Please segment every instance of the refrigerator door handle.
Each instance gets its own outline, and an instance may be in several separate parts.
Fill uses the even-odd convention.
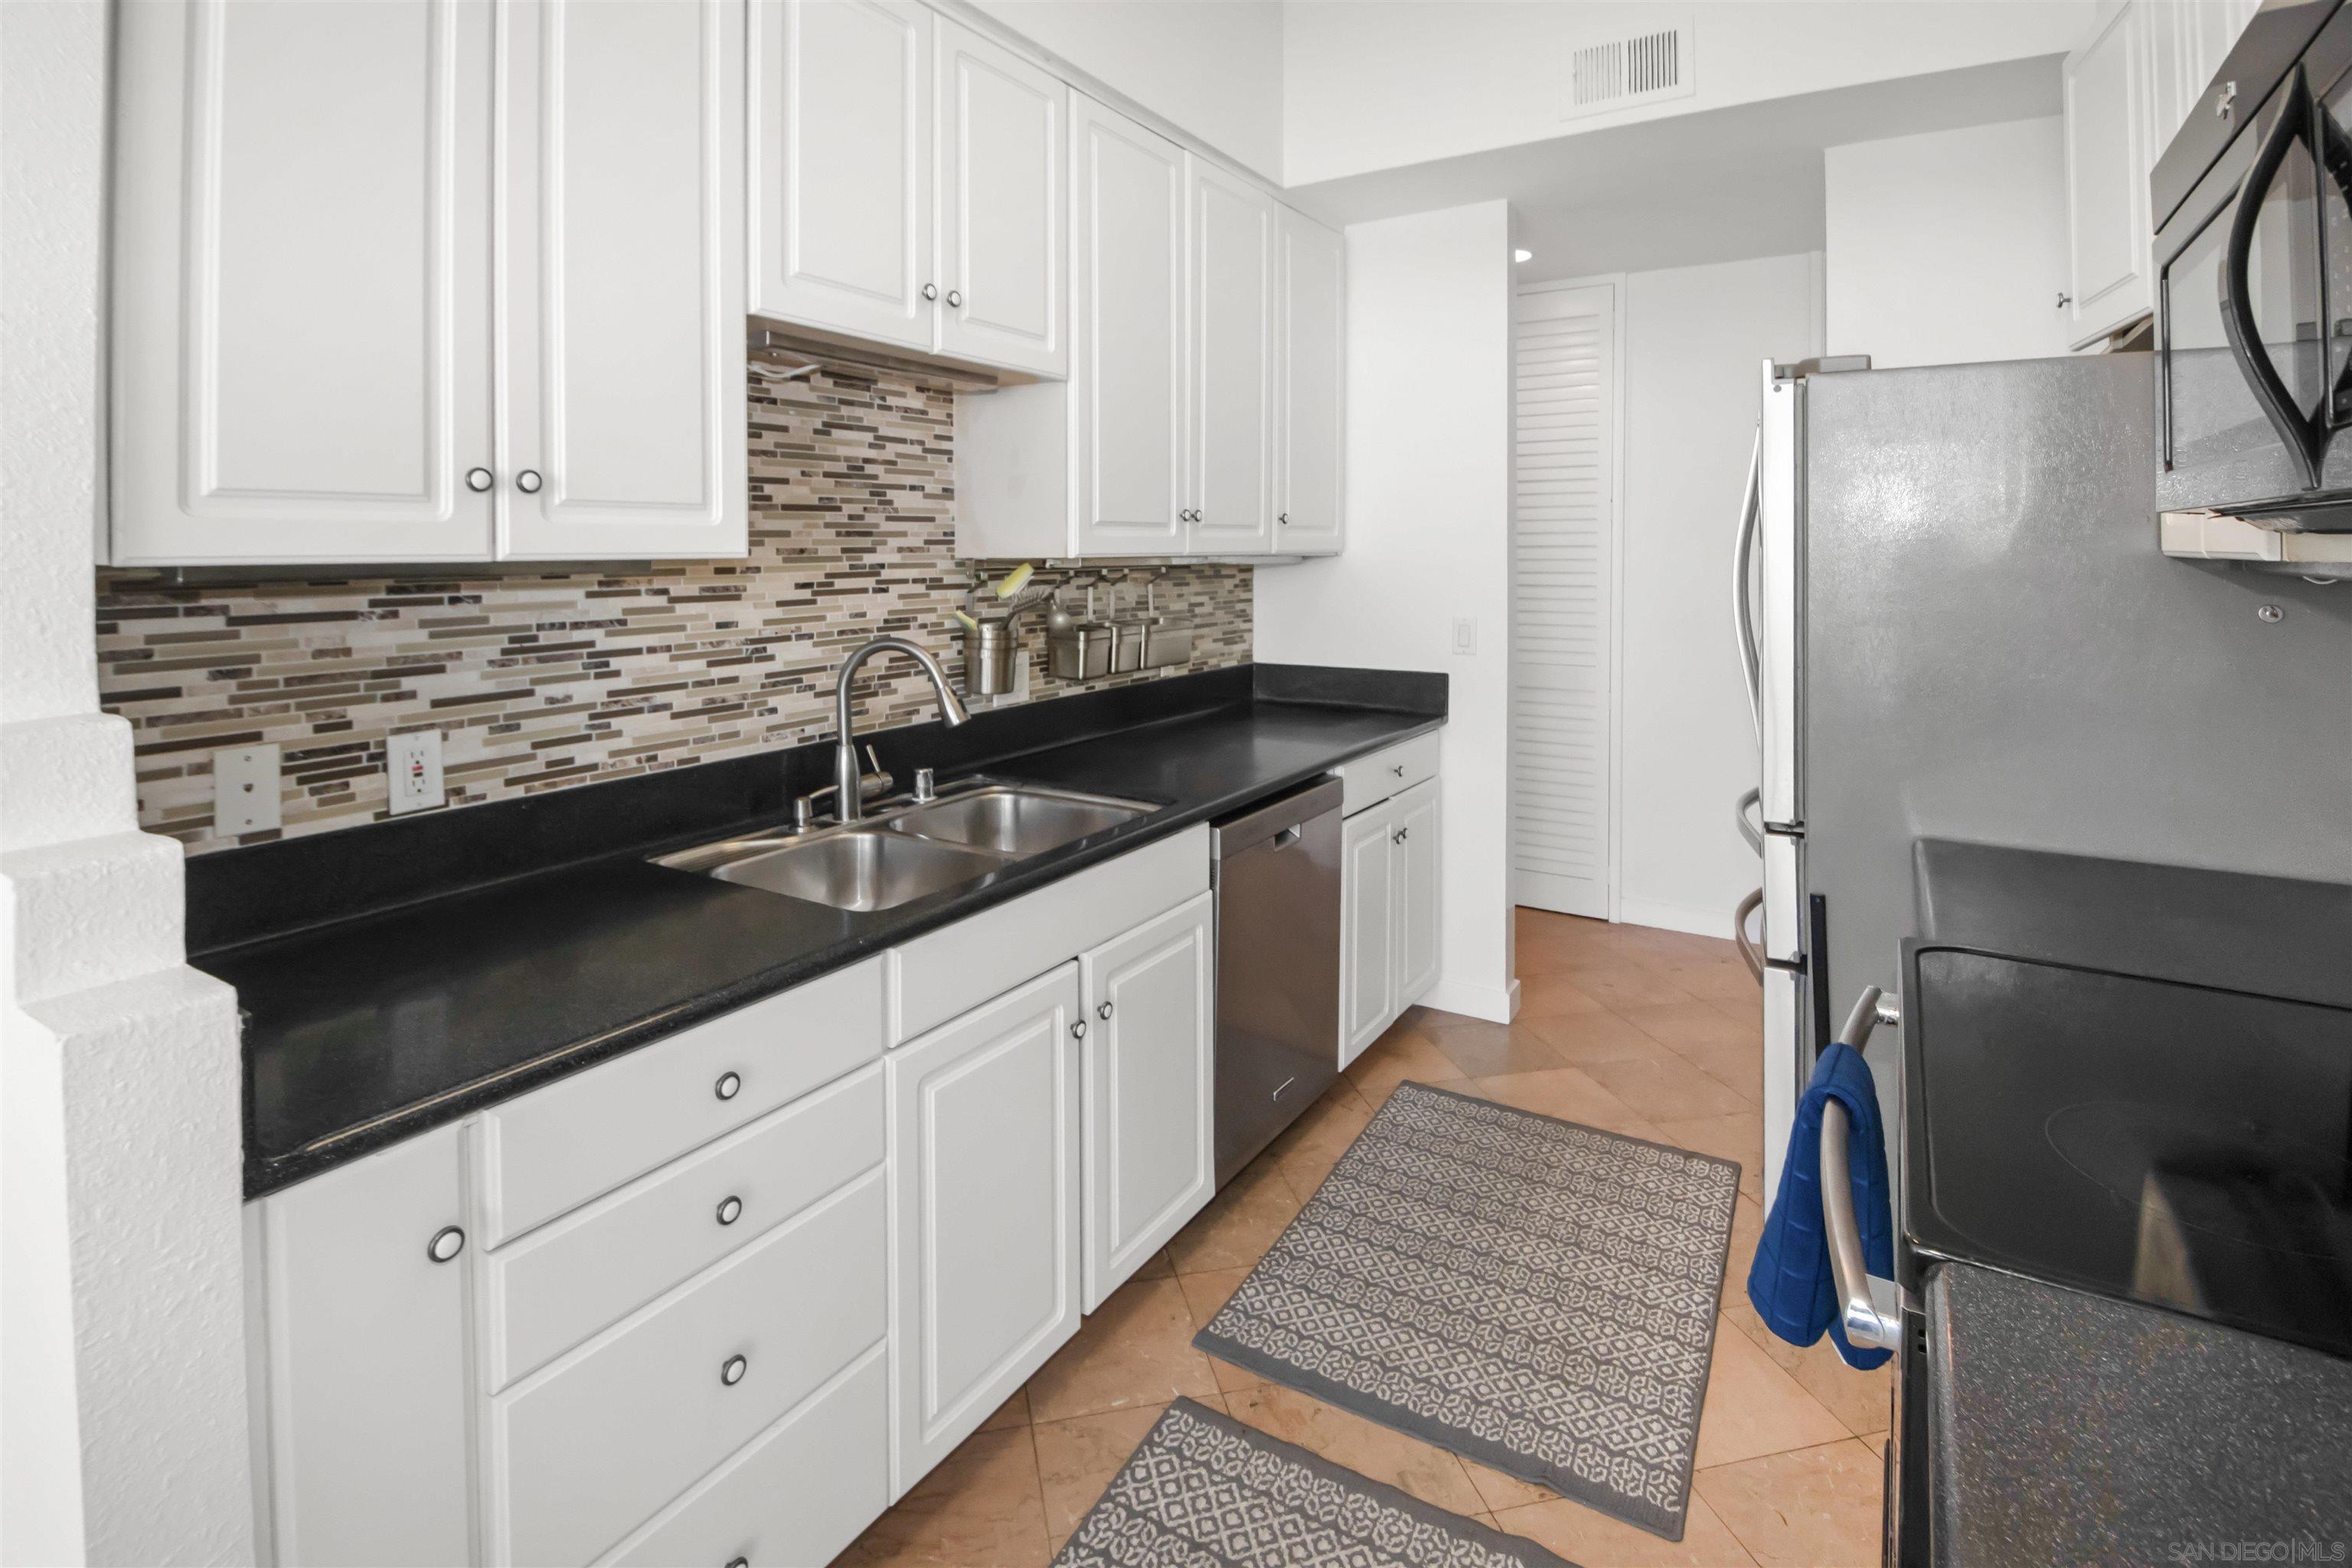
[[[1764,847],[1764,837],[1760,805],[1760,786],[1744,792],[1735,807],[1736,822],[1741,835],[1751,849],[1760,855]],[[1752,807],[1756,812],[1752,820],[1749,814]]]
[[[1750,583],[1760,510],[1760,465],[1762,427],[1759,419],[1754,441],[1737,536],[1733,591],[1735,629],[1752,719],[1760,747],[1762,739],[1760,689],[1760,651],[1757,637]]]
[[[1734,914],[1734,940],[1739,956],[1759,986],[1763,984],[1766,967],[1760,948],[1748,933],[1748,921],[1751,915],[1761,907],[1764,895],[1762,888],[1759,888],[1744,897],[1736,907]]]

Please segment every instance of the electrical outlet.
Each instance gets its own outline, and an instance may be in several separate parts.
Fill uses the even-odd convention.
[[[429,731],[397,733],[387,738],[386,750],[390,812],[394,815],[441,807],[446,803],[443,777],[440,731]]]
[[[1476,620],[1473,617],[1457,617],[1453,624],[1453,651],[1458,655],[1475,656],[1476,652],[1477,630]]]
[[[276,742],[216,751],[212,759],[215,785],[215,823],[217,833],[232,836],[275,830],[281,826],[280,747]]]

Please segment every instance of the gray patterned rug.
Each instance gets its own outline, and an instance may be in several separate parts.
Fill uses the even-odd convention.
[[[1481,1526],[1180,1397],[1162,1415],[1055,1559],[1056,1568],[1574,1568],[1536,1543]]]
[[[1680,1540],[1738,1191],[1738,1165],[1409,1082],[1399,1087],[1309,1202],[1193,1342],[1209,1353],[1673,1539]]]

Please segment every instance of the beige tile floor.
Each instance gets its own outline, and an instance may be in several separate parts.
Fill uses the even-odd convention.
[[[1756,989],[1728,942],[1522,910],[1517,926],[1523,1013],[1508,1026],[1415,1008],[1350,1068],[1340,1082],[1097,1313],[1023,1390],[844,1554],[844,1564],[1035,1568],[1050,1559],[1168,1403],[1182,1394],[1440,1506],[1534,1539],[1585,1568],[1659,1564],[1831,1568],[1879,1563],[1881,1458],[1890,1405],[1887,1373],[1850,1371],[1824,1342],[1801,1352],[1769,1336],[1745,1300],[1744,1279],[1760,1227],[1760,1037]],[[1189,1342],[1293,1216],[1397,1082],[1424,1080],[1538,1111],[1735,1159],[1745,1170],[1684,1540],[1670,1543],[1594,1510],[1205,1356]]]

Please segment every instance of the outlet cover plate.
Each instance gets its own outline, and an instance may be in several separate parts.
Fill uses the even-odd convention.
[[[386,740],[386,762],[390,813],[395,815],[442,807],[446,803],[442,764],[441,734],[437,730],[395,733]]]
[[[213,753],[215,831],[225,837],[278,830],[282,823],[280,788],[280,746],[275,742],[219,750]]]

